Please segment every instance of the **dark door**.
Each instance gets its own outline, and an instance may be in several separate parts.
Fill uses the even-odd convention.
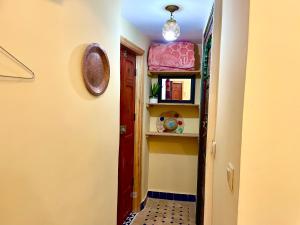
[[[178,83],[172,82],[172,100],[182,100],[182,83]]]
[[[201,95],[200,118],[199,144],[198,166],[198,170],[197,193],[197,200],[196,223],[198,225],[203,225],[204,221],[205,187],[205,172],[206,152],[207,138],[208,116],[209,90],[210,78],[210,69],[211,53],[212,33],[213,15],[212,11],[204,36],[203,48],[202,61],[202,67],[201,90]]]
[[[133,183],[134,161],[134,124],[135,102],[135,86],[136,56],[126,48],[121,46],[121,71],[120,94],[120,136],[119,159],[118,191],[118,225],[122,224],[130,212],[132,212],[132,201]]]

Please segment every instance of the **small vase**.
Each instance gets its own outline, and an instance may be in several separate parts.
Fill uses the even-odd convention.
[[[149,99],[149,103],[152,104],[157,104],[158,102],[158,98],[154,97],[150,97]]]

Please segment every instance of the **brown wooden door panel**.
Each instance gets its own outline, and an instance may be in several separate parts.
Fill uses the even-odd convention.
[[[120,94],[120,126],[124,126],[126,132],[120,133],[119,163],[118,194],[118,219],[117,224],[121,225],[132,210],[132,199],[131,195],[133,191],[133,182],[134,160],[134,124],[135,102],[135,76],[136,60],[136,56],[124,47],[121,47],[121,71]]]
[[[178,83],[172,82],[172,100],[182,100],[182,83]]]

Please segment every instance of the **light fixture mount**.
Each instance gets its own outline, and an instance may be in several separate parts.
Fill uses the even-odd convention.
[[[179,6],[175,5],[168,5],[164,8],[172,14],[173,12],[174,14],[174,12],[179,10]]]

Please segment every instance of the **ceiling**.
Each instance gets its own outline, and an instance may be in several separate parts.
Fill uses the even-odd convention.
[[[169,19],[170,15],[164,8],[166,5],[173,4],[180,6],[180,11],[175,12],[174,16],[181,28],[181,35],[180,40],[187,40],[192,41],[197,43],[201,43],[201,38],[203,30],[210,13],[213,2],[213,0],[172,0],[174,1],[166,0],[122,0],[122,16],[138,28],[141,32],[147,36],[153,41],[163,41],[162,35],[161,33],[162,27],[166,20]]]

